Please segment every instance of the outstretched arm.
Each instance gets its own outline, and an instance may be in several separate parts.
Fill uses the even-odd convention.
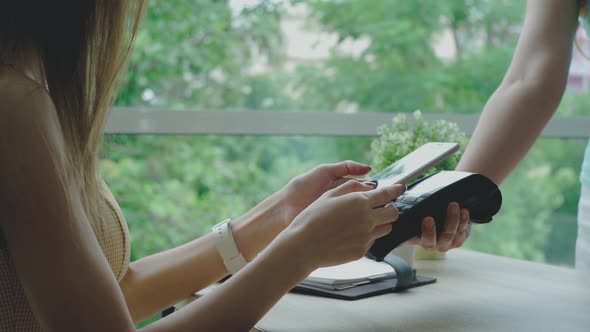
[[[11,91],[0,91],[0,154],[6,162],[0,164],[0,225],[31,308],[42,329],[46,331],[134,331],[135,329],[122,292],[95,237],[81,199],[81,188],[71,175],[71,170],[55,109],[48,96],[42,92],[17,96]],[[290,288],[317,267],[338,264],[362,257],[373,242],[391,231],[391,223],[397,219],[398,211],[390,202],[403,192],[401,186],[376,189],[356,181],[349,182],[328,191],[303,210],[289,226],[261,255],[217,290],[179,312],[146,327],[145,331],[204,331],[219,330],[228,331],[247,330]],[[200,268],[206,271],[209,267],[204,263]]]
[[[528,0],[524,26],[511,64],[501,84],[488,101],[469,144],[456,170],[477,172],[487,176],[497,183],[502,182],[526,154],[556,110],[563,95],[567,79],[575,34],[578,24],[577,18],[579,13],[578,0]]]
[[[178,247],[140,259],[130,264],[128,271],[120,283],[130,312],[135,322],[140,321],[184,299],[188,298],[195,292],[202,289],[219,280],[228,274],[221,258],[217,251],[212,234],[211,233]],[[268,198],[247,214],[231,222],[231,227],[239,249],[248,261],[252,260],[258,252],[268,244],[282,229],[272,228],[272,221],[280,219],[281,215],[281,203],[276,195]]]
[[[196,291],[200,290],[217,281],[228,274],[216,248],[211,233],[181,246],[144,258],[130,264],[128,271],[120,283],[127,304],[134,321],[140,321],[188,297]],[[321,165],[295,178],[279,191],[266,199],[245,214],[230,223],[238,248],[249,262],[261,251],[282,231],[286,228],[297,215],[326,192],[347,182],[355,180],[348,177],[365,175],[371,168],[352,161],[345,161],[337,163]]]
[[[578,25],[577,20],[579,9],[578,0],[527,0],[527,8],[524,24],[512,62],[501,84],[487,102],[470,142],[456,169],[484,174],[498,184],[504,180],[528,151],[558,107],[565,88],[575,33]],[[436,234],[433,220],[429,217],[422,223],[422,237],[413,243],[421,243],[423,247],[443,251],[460,246],[466,241],[470,234],[469,217],[467,210],[461,210],[459,219],[456,207],[449,207],[444,233]]]

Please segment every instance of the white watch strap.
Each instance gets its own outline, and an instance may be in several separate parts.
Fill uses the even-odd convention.
[[[232,219],[227,219],[212,227],[216,247],[228,271],[232,275],[236,273],[247,264],[247,262],[237,247],[229,223]]]

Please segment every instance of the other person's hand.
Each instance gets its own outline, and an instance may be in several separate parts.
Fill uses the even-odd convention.
[[[469,221],[469,210],[460,208],[457,203],[452,203],[448,206],[444,230],[441,234],[437,234],[435,224],[435,220],[431,217],[425,218],[422,223],[422,231],[421,236],[409,240],[408,243],[420,245],[427,250],[437,250],[441,252],[445,252],[451,249],[459,247],[467,240],[470,234],[471,228]]]

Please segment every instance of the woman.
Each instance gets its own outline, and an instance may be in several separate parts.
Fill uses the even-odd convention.
[[[488,101],[485,107],[469,145],[456,169],[478,172],[486,175],[498,183],[503,181],[528,151],[556,110],[562,98],[566,85],[578,21],[585,27],[589,27],[587,13],[587,2],[576,0],[528,0],[524,25],[512,62],[501,84]],[[590,149],[587,149],[581,177],[582,187],[582,196],[580,200],[578,223],[578,234],[576,250],[576,268],[590,271],[590,188]]]
[[[399,185],[377,189],[348,177],[366,175],[370,167],[350,161],[320,166],[298,177],[247,213],[231,222],[222,222],[216,231],[177,248],[129,263],[129,237],[121,211],[97,170],[97,152],[114,87],[117,83],[131,44],[143,6],[143,1],[95,0],[48,1],[14,0],[0,3],[0,182],[0,331],[132,331],[137,322],[217,281],[232,271],[235,275],[207,296],[176,313],[146,327],[145,331],[224,331],[247,330],[284,294],[316,268],[348,262],[363,256],[374,240],[389,233],[398,213],[390,202],[406,189]],[[453,204],[447,220],[454,228],[467,222],[467,214],[460,215],[458,206]]]

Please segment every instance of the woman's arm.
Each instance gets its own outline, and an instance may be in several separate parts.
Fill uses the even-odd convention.
[[[500,183],[516,166],[530,148],[559,105],[566,84],[575,34],[578,25],[577,20],[579,9],[577,0],[528,0],[524,26],[511,64],[500,86],[487,102],[472,138],[459,164],[456,169],[481,173]]]
[[[226,276],[228,273],[217,250],[211,233],[176,248],[143,258],[130,264],[128,271],[120,283],[127,304],[134,321],[138,322],[180,301],[189,297],[195,292],[204,288]],[[250,261],[275,238],[278,233],[283,230],[279,223],[274,221],[282,219],[283,213],[283,205],[278,194],[274,194],[244,215],[230,223],[238,247],[246,259]]]
[[[0,226],[5,236],[20,281],[25,291],[28,303],[44,331],[133,331],[134,326],[127,309],[122,293],[94,234],[82,205],[79,186],[73,182],[56,111],[47,95],[39,87],[32,91],[16,88],[8,88],[5,84],[0,95],[0,215]]]
[[[122,292],[95,237],[80,199],[80,188],[70,176],[65,146],[55,111],[48,96],[40,92],[30,95],[18,95],[10,91],[0,93],[0,155],[4,162],[0,163],[0,226],[4,234],[20,280],[25,290],[28,302],[43,330],[48,331],[131,331],[135,329]],[[391,231],[391,223],[397,219],[397,209],[390,202],[404,190],[400,187],[386,187],[375,190],[356,181],[349,182],[327,192],[298,215],[295,221],[252,263],[213,293],[175,314],[147,327],[149,331],[225,330],[247,330],[289,289],[310,271],[318,267],[342,263],[361,257],[375,240]],[[200,266],[198,270],[205,271],[210,266]]]
[[[131,264],[127,273],[120,283],[130,312],[135,322],[140,321],[188,297],[194,292],[202,289],[219,280],[228,273],[216,249],[212,235],[208,234],[182,246],[141,259]],[[287,227],[298,214],[327,191],[353,180],[348,176],[361,176],[370,171],[370,167],[351,161],[345,161],[337,163],[321,165],[295,178],[279,191],[266,199],[245,214],[230,223],[238,248],[249,262],[261,251],[282,231]]]
[[[398,211],[390,202],[401,194],[406,189],[400,185],[374,190],[358,182],[349,182],[326,193],[297,216],[291,225],[283,232],[251,263],[211,293],[185,307],[181,310],[147,327],[147,332],[174,325],[181,327],[181,331],[247,331],[288,291],[317,267],[336,265],[361,258],[376,239],[391,232],[391,222],[397,219]],[[368,216],[365,212],[367,208],[372,211]],[[329,201],[334,204],[325,204]]]

